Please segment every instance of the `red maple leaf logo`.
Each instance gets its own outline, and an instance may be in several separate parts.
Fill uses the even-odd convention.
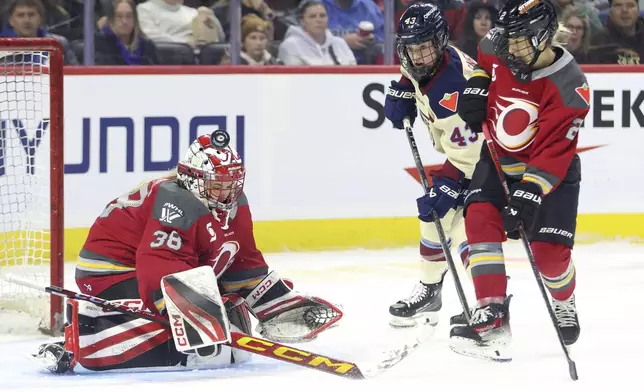
[[[446,93],[443,98],[439,101],[439,104],[443,107],[453,112],[456,112],[457,108],[458,96],[458,92],[454,92],[452,93]]]
[[[590,89],[587,83],[585,83],[580,87],[575,88],[576,91],[579,95],[586,103],[588,105],[590,105]]]
[[[439,170],[442,166],[442,164],[435,164],[431,165],[425,165],[423,166],[430,188],[433,184],[430,172],[434,170]],[[403,169],[420,184],[421,184],[420,176],[416,167],[411,167]],[[581,147],[576,149],[576,153],[578,154],[605,146],[606,145],[597,145],[595,146]]]

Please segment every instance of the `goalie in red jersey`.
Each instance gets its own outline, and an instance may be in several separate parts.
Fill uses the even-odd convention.
[[[458,106],[458,113],[473,131],[481,132],[483,123],[487,123],[511,193],[508,202],[487,146],[482,148],[480,159],[474,171],[465,205],[465,226],[470,249],[470,267],[478,303],[469,325],[457,325],[451,330],[452,349],[463,354],[477,356],[490,352],[498,356],[497,348],[506,346],[511,338],[509,319],[509,302],[502,244],[508,237],[517,239],[519,223],[525,228],[538,269],[551,296],[553,308],[564,343],[569,346],[577,341],[580,330],[574,295],[575,283],[575,269],[571,256],[574,240],[581,175],[580,159],[576,153],[577,134],[589,110],[589,90],[585,76],[571,54],[553,42],[558,25],[555,9],[550,0],[510,0],[500,11],[496,26],[480,43],[478,59],[479,67],[469,80]]]
[[[192,143],[184,160],[179,163],[175,174],[148,182],[109,203],[91,227],[88,237],[80,253],[76,268],[76,281],[82,293],[127,304],[132,307],[145,308],[181,320],[181,330],[116,312],[107,312],[85,301],[68,300],[65,344],[48,344],[41,346],[36,356],[48,360],[48,369],[60,373],[72,369],[78,364],[90,370],[184,366],[191,368],[219,366],[247,361],[248,353],[220,344],[228,341],[231,330],[251,334],[250,311],[259,322],[257,330],[266,339],[283,342],[300,342],[314,339],[319,333],[335,324],[343,315],[337,307],[317,297],[305,296],[292,290],[292,284],[270,270],[255,244],[251,213],[243,191],[245,171],[239,156],[228,144],[228,134],[217,130],[213,135],[200,136]]]

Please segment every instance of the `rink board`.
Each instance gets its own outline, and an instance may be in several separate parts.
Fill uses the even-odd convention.
[[[94,219],[109,201],[147,179],[158,177],[176,164],[195,135],[225,127],[232,135],[232,142],[243,156],[248,171],[246,189],[254,217],[258,244],[264,251],[378,248],[417,244],[418,236],[415,199],[423,194],[419,182],[412,176],[414,165],[404,133],[393,129],[383,117],[384,89],[397,76],[395,67],[271,68],[194,67],[147,67],[113,68],[95,67],[91,68],[67,68],[65,80],[65,193],[66,259],[74,259]],[[644,238],[644,208],[641,203],[642,182],[633,180],[644,166],[644,130],[644,82],[644,67],[587,67],[592,109],[578,135],[583,178],[578,231],[580,240],[628,238],[638,241]],[[420,120],[413,127],[425,166],[440,165],[445,159],[433,150],[429,137]],[[36,150],[36,161],[43,151]]]

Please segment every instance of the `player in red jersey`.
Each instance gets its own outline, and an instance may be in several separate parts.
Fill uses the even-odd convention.
[[[267,339],[285,342],[299,342],[311,340],[338,321],[343,314],[336,307],[319,298],[302,295],[292,290],[292,284],[281,279],[275,271],[271,272],[255,243],[251,213],[243,191],[245,171],[239,156],[225,141],[223,147],[218,137],[226,134],[217,131],[212,135],[200,136],[192,143],[184,160],[179,163],[175,174],[148,182],[110,202],[91,227],[88,237],[80,253],[76,268],[76,280],[81,292],[108,300],[126,301],[129,306],[145,308],[166,315],[167,298],[160,285],[163,277],[204,266],[212,267],[216,281],[215,292],[222,292],[231,329],[251,334],[248,310],[258,319],[258,332]],[[152,322],[112,312],[107,313],[81,301],[69,300],[67,329],[65,350],[58,344],[40,346],[39,357],[57,359],[49,368],[57,372],[65,371],[77,363],[90,370],[169,366],[195,367],[238,363],[247,359],[247,353],[225,346],[207,347],[191,354],[177,351],[170,330]]]
[[[481,133],[483,121],[488,124],[510,191],[510,198],[508,203],[487,147],[483,147],[480,159],[475,169],[466,201],[465,222],[470,251],[470,266],[478,302],[470,324],[455,326],[451,332],[453,349],[465,343],[468,348],[461,351],[471,353],[471,343],[478,346],[503,347],[511,340],[506,275],[502,245],[506,238],[518,238],[517,228],[520,223],[524,226],[541,275],[551,295],[553,307],[565,344],[573,344],[578,338],[580,330],[575,303],[575,269],[571,256],[574,240],[581,173],[580,159],[575,152],[578,140],[577,133],[589,110],[589,90],[585,76],[571,54],[552,42],[557,29],[556,11],[550,0],[510,0],[500,11],[496,26],[480,44],[478,60],[480,69],[470,77],[457,111],[471,129]]]

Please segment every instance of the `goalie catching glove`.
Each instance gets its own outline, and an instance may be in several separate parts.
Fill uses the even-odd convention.
[[[323,331],[337,324],[343,314],[338,307],[320,298],[301,294],[295,291],[273,271],[262,280],[244,299],[253,314],[259,321],[256,331],[267,339],[285,343],[290,342],[305,342],[313,340]]]

